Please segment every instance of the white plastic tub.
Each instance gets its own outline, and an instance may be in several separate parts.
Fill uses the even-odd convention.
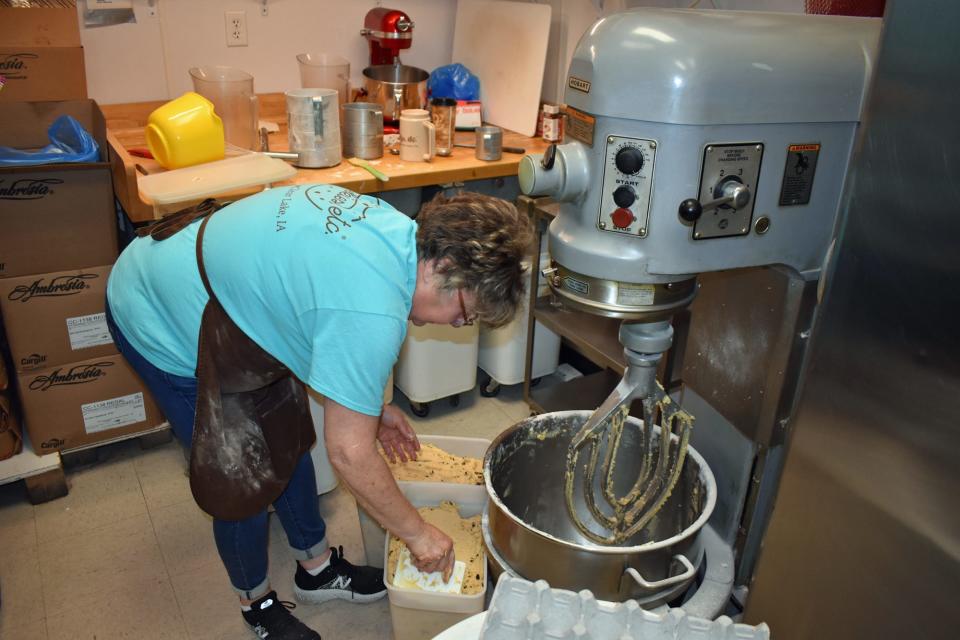
[[[527,345],[529,312],[529,297],[525,294],[523,303],[516,316],[508,325],[494,329],[483,326],[480,331],[478,353],[478,366],[491,378],[491,382],[481,390],[486,397],[496,395],[498,384],[512,385],[523,382]],[[537,321],[535,327],[532,378],[538,378],[551,374],[558,368],[561,337]],[[540,279],[537,297],[547,294],[549,290],[544,279]],[[540,269],[549,267],[549,255],[544,252],[541,257]],[[529,267],[528,261],[525,266]]]
[[[388,570],[384,567],[384,581],[387,587],[394,638],[398,640],[419,640],[432,638],[449,627],[484,610],[488,579],[485,557],[482,563],[484,588],[480,593],[469,595],[434,593],[397,588],[388,582]],[[459,485],[417,482],[404,484],[402,488],[406,496],[415,507],[438,506],[444,499],[457,503],[461,517],[470,517],[482,513],[486,500],[485,489],[481,486],[482,497],[478,499],[463,492],[454,491]],[[382,548],[385,559],[389,549],[389,537],[385,538]]]
[[[316,442],[311,451],[311,456],[314,464],[318,495],[322,495],[331,491],[337,487],[338,479],[329,460],[325,445],[323,396],[308,387],[309,406],[316,435]],[[384,404],[388,404],[392,401],[393,393],[393,377],[391,373],[384,391]]]
[[[408,322],[408,333],[401,349],[395,371],[395,384],[411,402],[422,406],[413,408],[424,412],[417,415],[426,415],[426,403],[471,390],[476,384],[479,325],[473,325],[456,328],[449,325],[430,324],[419,327]]]
[[[421,497],[437,498],[436,505],[443,499],[448,499],[460,505],[467,504],[481,504],[481,509],[486,500],[486,491],[484,485],[398,481],[402,492],[409,497],[411,491]],[[359,522],[366,555],[366,563],[371,566],[383,568],[385,564],[385,557],[383,553],[386,531],[358,504]],[[419,437],[421,444],[432,444],[445,451],[454,455],[474,457],[482,460],[491,441],[485,439],[449,436],[425,436]]]

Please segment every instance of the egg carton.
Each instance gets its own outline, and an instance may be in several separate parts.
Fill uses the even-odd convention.
[[[660,614],[644,610],[634,601],[615,603],[598,601],[588,589],[576,592],[552,588],[543,580],[532,582],[503,573],[498,582],[480,634],[482,640],[769,640],[770,633],[766,623],[755,626],[736,623],[726,616],[711,620],[689,616],[681,609],[672,609]]]

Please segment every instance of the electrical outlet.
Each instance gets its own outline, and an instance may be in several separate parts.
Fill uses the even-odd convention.
[[[231,47],[248,46],[247,26],[246,11],[225,11],[226,46]]]

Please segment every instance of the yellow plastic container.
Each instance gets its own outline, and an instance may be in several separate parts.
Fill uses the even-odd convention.
[[[149,117],[145,132],[148,146],[155,159],[166,169],[175,169],[222,159],[225,152],[224,128],[220,117],[215,113],[213,103],[195,92],[188,92],[153,111]]]

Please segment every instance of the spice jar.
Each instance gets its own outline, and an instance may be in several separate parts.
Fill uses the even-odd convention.
[[[436,154],[442,156],[447,156],[451,155],[454,143],[456,109],[457,101],[452,98],[433,98],[430,104],[431,118],[436,130]]]
[[[543,109],[542,139],[548,142],[559,142],[563,136],[562,117],[559,106],[550,104],[545,104]]]

